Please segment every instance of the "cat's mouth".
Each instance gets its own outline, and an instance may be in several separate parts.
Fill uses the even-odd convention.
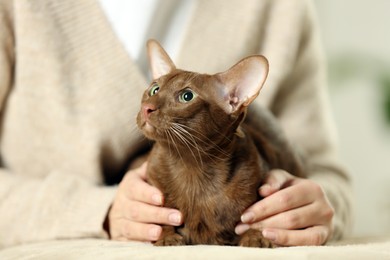
[[[143,133],[146,138],[153,140],[159,139],[160,136],[161,138],[161,132],[163,128],[161,125],[161,123],[148,117],[144,116],[140,113],[139,112],[137,119],[137,123],[139,128]]]
[[[140,127],[142,131],[147,138],[153,139],[153,138],[156,134],[156,130],[157,128],[148,120],[142,119],[141,127]]]
[[[146,120],[143,126],[143,131],[150,133],[153,133],[155,131],[155,127],[150,123],[147,121]]]

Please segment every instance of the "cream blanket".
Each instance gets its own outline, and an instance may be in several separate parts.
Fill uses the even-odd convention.
[[[331,244],[327,246],[296,247],[269,249],[260,249],[236,247],[224,246],[192,246],[170,247],[154,247],[148,244],[133,242],[117,242],[100,239],[71,240],[65,241],[54,241],[31,244],[13,247],[0,251],[0,259],[54,259],[58,260],[65,259],[135,259],[225,259],[290,259],[288,260],[300,259],[390,259],[390,237],[384,238],[347,240]]]

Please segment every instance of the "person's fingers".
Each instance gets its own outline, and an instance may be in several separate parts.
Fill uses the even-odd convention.
[[[319,209],[316,203],[312,203],[305,206],[293,209],[268,217],[261,221],[251,224],[247,224],[241,223],[236,226],[235,231],[239,236],[248,230],[251,229],[263,230],[265,228],[290,229],[298,229],[320,224],[325,224],[328,220],[322,213]]]
[[[147,183],[146,167],[146,163],[139,168],[131,170],[125,175],[118,188],[117,194],[111,207],[108,214],[108,229],[111,239],[119,240],[156,241],[160,236],[163,228],[157,224],[179,226],[182,222],[182,216],[179,210],[160,207],[163,203],[163,197],[161,192],[156,188]]]
[[[131,200],[134,200],[158,206],[163,205],[163,196],[160,190],[146,182],[142,177],[144,173],[142,172],[146,172],[146,163],[144,163],[142,167],[135,170],[128,172],[125,177],[124,181],[120,183],[120,186],[124,186],[122,190],[123,190],[127,198]]]
[[[142,179],[146,180],[147,176],[147,167],[148,163],[146,162],[144,162],[138,169],[137,167],[138,171],[137,173],[141,176]]]
[[[120,227],[118,230],[121,232],[116,236],[112,238],[115,240],[126,240],[147,241],[154,241],[158,240],[160,236],[162,231],[162,227],[158,225],[153,224],[149,224],[134,222],[125,219],[121,219],[123,220],[117,222]]]
[[[307,183],[303,182],[296,185],[291,186],[269,196],[256,203],[247,209],[241,217],[241,221],[244,223],[253,223],[282,212],[309,204],[313,202],[313,198],[310,192],[310,187]]]
[[[124,208],[124,212],[123,213],[126,218],[130,220],[135,222],[148,223],[163,224],[177,226],[182,224],[182,216],[179,210],[155,206],[136,201],[129,201]]]
[[[269,196],[278,191],[294,178],[292,175],[285,171],[280,169],[274,169],[269,172],[267,177],[265,181],[261,187],[259,188],[259,192],[260,196],[265,197]]]
[[[235,228],[235,232],[237,235],[241,235],[245,233],[245,232],[251,228],[251,225],[242,223],[239,223]]]
[[[333,216],[333,212],[332,208],[326,206],[321,203],[312,203],[305,206],[293,209],[274,215],[259,222],[254,223],[249,227],[260,230],[266,228],[289,229],[289,230],[306,228],[312,226],[326,224],[331,220]]]
[[[321,245],[325,243],[330,235],[330,230],[327,226],[321,225],[319,226],[315,226],[304,229],[298,230],[271,229],[269,228],[263,230],[262,233],[264,237],[270,240],[274,243],[281,246],[293,246],[316,245]]]

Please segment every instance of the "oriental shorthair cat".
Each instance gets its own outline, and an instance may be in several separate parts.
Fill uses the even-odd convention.
[[[164,193],[164,206],[179,209],[183,216],[184,224],[178,227],[164,226],[161,236],[154,246],[203,244],[220,245],[236,245],[252,247],[275,247],[272,243],[263,237],[261,231],[251,229],[239,237],[234,231],[244,210],[260,199],[258,189],[271,169],[279,168],[301,177],[305,176],[302,162],[285,139],[280,128],[272,115],[262,107],[247,108],[259,94],[268,74],[268,62],[265,57],[257,55],[246,57],[226,71],[212,75],[198,73],[177,69],[168,55],[157,41],[149,40],[147,46],[153,81],[143,95],[141,109],[137,117],[138,126],[146,137],[155,142],[149,155],[147,173],[149,182]]]

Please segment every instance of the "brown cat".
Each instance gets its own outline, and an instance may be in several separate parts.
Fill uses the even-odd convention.
[[[213,75],[201,74],[177,69],[163,48],[155,40],[150,40],[147,45],[151,68],[154,80],[144,94],[142,101],[142,106],[137,118],[137,124],[147,138],[156,141],[148,158],[148,181],[163,192],[165,200],[164,206],[178,209],[183,213],[184,223],[181,227],[163,226],[163,233],[155,245],[211,244],[226,245],[236,245],[256,247],[273,247],[272,243],[263,237],[259,230],[250,230],[241,236],[236,235],[234,230],[244,210],[259,200],[258,189],[270,169],[280,168],[298,176],[303,176],[303,166],[284,138],[273,117],[266,110],[259,108],[250,110],[246,118],[247,107],[258,95],[268,73],[268,61],[262,56],[251,56],[242,60],[227,71]]]

